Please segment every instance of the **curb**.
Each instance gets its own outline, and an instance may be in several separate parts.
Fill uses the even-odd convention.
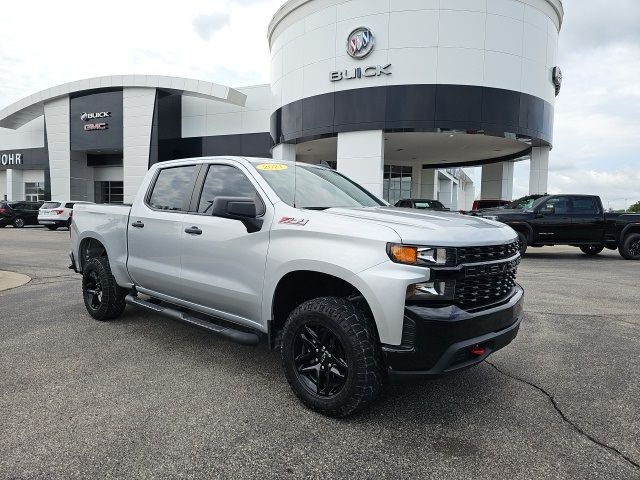
[[[30,282],[32,277],[22,274],[8,271],[4,271],[0,270],[0,292],[22,286]]]

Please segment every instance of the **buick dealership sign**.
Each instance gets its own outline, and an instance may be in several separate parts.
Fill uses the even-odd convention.
[[[391,64],[385,65],[374,65],[366,67],[360,67],[337,71],[330,72],[330,80],[334,82],[345,80],[366,78],[384,76],[388,76],[392,74],[390,70]]]
[[[0,165],[4,166],[21,165],[23,164],[22,153],[8,153],[0,155]]]
[[[347,52],[352,58],[359,59],[363,59],[370,55],[374,48],[375,44],[375,38],[371,30],[366,27],[360,27],[352,31],[347,40]]]
[[[96,112],[90,113],[85,112],[81,113],[80,118],[82,121],[89,122],[89,121],[111,117],[111,112],[105,111],[100,112]],[[108,123],[102,122],[98,122],[96,123],[88,123],[84,125],[84,131],[108,130]]]

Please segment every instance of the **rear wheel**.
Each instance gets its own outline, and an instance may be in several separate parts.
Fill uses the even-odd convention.
[[[57,230],[58,226],[54,225],[47,225],[47,229],[52,230],[50,231],[54,231]]]
[[[25,220],[21,217],[17,217],[12,221],[12,225],[16,228],[23,228],[25,225]]]
[[[579,247],[582,252],[587,255],[591,256],[595,256],[602,252],[605,246],[601,245],[584,245]]]
[[[96,320],[105,321],[117,318],[121,315],[125,307],[125,302],[126,290],[118,286],[111,272],[107,257],[97,257],[89,260],[84,267],[82,285],[83,295],[85,306],[89,314]]]
[[[290,315],[283,330],[281,354],[286,377],[294,393],[306,406],[323,414],[334,417],[345,417],[364,408],[376,399],[381,389],[382,381],[382,364],[381,353],[374,326],[363,312],[344,298],[326,297],[307,301],[294,310]]]
[[[633,233],[626,236],[623,240],[622,244],[619,249],[619,251],[622,257],[628,260],[640,260],[640,233]]]
[[[526,253],[528,246],[528,241],[526,235],[521,232],[517,232],[518,237],[520,254],[523,255]]]

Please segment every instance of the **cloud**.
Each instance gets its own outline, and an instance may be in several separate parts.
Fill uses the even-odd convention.
[[[214,34],[230,23],[230,18],[229,14],[221,12],[213,12],[215,13],[199,15],[193,20],[193,27],[199,37],[208,42]]]

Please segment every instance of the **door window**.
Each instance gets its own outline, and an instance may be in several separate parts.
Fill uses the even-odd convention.
[[[572,213],[579,214],[592,214],[594,215],[600,213],[600,210],[596,200],[594,197],[571,197],[572,203]]]
[[[561,214],[567,214],[570,210],[570,206],[571,202],[569,197],[555,197],[547,201],[543,209],[546,209],[552,207],[555,209],[554,213],[558,215]]]
[[[193,189],[193,182],[196,169],[194,164],[189,166],[169,168],[160,170],[149,199],[148,203],[153,209],[172,211],[186,211]]]
[[[228,165],[211,165],[208,170],[198,205],[198,213],[207,214],[211,214],[213,203],[216,197],[242,197],[255,199],[257,208],[258,215],[264,214],[264,205],[252,183],[249,180],[239,169]]]

